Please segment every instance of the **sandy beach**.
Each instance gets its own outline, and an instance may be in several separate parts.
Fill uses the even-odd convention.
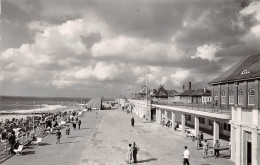
[[[31,116],[35,115],[36,116],[41,114],[39,113],[46,113],[50,112],[52,113],[60,111],[63,112],[76,110],[80,109],[84,109],[84,107],[82,106],[76,106],[70,107],[72,106],[66,106],[54,105],[53,107],[52,105],[50,109],[44,108],[32,110],[24,110],[10,111],[8,112],[4,111],[0,111],[0,122],[4,122],[7,119],[11,120],[13,118],[19,119],[24,118],[28,117],[26,116]],[[35,113],[37,114],[34,114]]]

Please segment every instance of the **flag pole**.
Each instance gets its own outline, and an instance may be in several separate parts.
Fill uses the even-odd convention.
[[[148,99],[148,95],[147,97],[148,94],[147,83],[147,69],[146,72],[146,103]]]
[[[34,102],[34,108],[33,121],[33,133],[35,131],[34,128],[34,121],[35,109],[35,99]]]

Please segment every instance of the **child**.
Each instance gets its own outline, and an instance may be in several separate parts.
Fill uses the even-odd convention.
[[[60,129],[58,129],[57,134],[56,132],[57,140],[56,144],[60,144],[60,139],[62,135],[61,134]]]
[[[70,134],[70,129],[69,125],[67,125],[66,132],[66,133],[67,139]]]

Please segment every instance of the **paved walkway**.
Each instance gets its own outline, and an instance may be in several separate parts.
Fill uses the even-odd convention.
[[[14,156],[2,163],[4,165],[65,165],[120,165],[126,164],[127,145],[135,141],[140,148],[138,154],[138,164],[145,165],[182,165],[182,158],[183,146],[187,145],[191,153],[191,165],[217,165],[221,164],[230,165],[235,165],[229,159],[225,158],[214,159],[213,156],[202,160],[202,150],[195,150],[195,143],[189,139],[182,136],[178,132],[174,132],[156,123],[142,123],[140,118],[135,117],[137,126],[133,127],[130,126],[130,119],[135,115],[131,114],[126,114],[126,112],[121,110],[109,110],[105,111],[98,111],[99,115],[96,119],[96,111],[92,112],[86,112],[81,116],[82,120],[82,130],[71,130],[71,134],[69,138],[66,137],[63,129],[62,134],[61,144],[55,144],[56,140],[56,135],[50,135],[44,138],[42,146],[37,146],[25,149],[24,151],[24,155],[18,156]],[[222,153],[226,154],[224,150]]]

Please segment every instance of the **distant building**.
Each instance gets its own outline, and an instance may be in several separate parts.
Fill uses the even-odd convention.
[[[166,90],[168,94],[168,100],[171,102],[180,102],[180,96],[179,92],[173,89],[169,89],[167,90]]]
[[[204,89],[200,89],[192,90],[191,87],[191,82],[189,82],[189,88],[188,90],[184,90],[180,95],[180,102],[187,103],[192,103],[196,104],[201,103],[210,103],[212,99],[211,96],[211,91],[207,89],[204,86]]]
[[[231,131],[231,139],[232,145],[231,152],[231,158],[235,161],[236,165],[246,165],[250,164],[255,165],[260,165],[260,98],[260,54],[256,54],[247,57],[243,59],[236,64],[224,73],[209,83],[212,87],[213,97],[212,95],[212,100],[217,100],[217,107],[221,109],[232,109]]]
[[[158,100],[163,99],[168,99],[168,93],[166,89],[165,89],[163,85],[160,85],[158,89],[157,89],[155,94],[152,96],[155,98],[160,99]]]
[[[149,87],[143,86],[141,90],[139,92],[135,93],[135,99],[146,99],[146,94],[147,96],[147,98],[151,98],[152,92],[152,91]]]
[[[153,90],[154,94],[152,96],[153,100],[163,100],[169,102],[169,101],[172,102],[176,101],[176,97],[177,95],[179,101],[179,92],[173,89],[165,89],[163,85],[160,85],[158,89],[155,89]]]

